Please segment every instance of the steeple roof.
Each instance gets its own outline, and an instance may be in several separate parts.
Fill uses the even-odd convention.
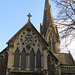
[[[45,7],[49,5],[50,5],[50,4],[49,0],[45,0]]]
[[[54,28],[55,32],[58,32],[56,30],[56,26],[54,25],[54,21],[52,11],[51,7],[50,2],[49,0],[45,0],[45,5],[44,12],[43,25],[43,35],[45,36],[46,33],[49,26]]]

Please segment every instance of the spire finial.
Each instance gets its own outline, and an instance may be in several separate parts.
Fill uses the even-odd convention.
[[[30,17],[31,17],[33,16],[29,13],[27,16],[29,17],[28,21],[30,22]]]

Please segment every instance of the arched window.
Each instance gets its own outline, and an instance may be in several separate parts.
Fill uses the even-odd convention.
[[[55,40],[53,36],[52,40],[53,52],[55,52],[55,44],[54,40]]]
[[[41,52],[38,50],[36,54],[36,67],[37,69],[41,69]]]
[[[33,49],[32,50],[30,53],[30,67],[33,71],[35,67],[35,53]]]
[[[49,35],[49,48],[51,51],[51,37]]]
[[[18,47],[16,51],[15,50],[14,59],[14,67],[19,67],[19,61],[20,53],[18,49]]]
[[[26,68],[26,53],[25,48],[21,53],[21,68],[24,69]]]

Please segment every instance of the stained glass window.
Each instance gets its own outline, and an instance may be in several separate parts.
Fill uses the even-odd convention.
[[[20,53],[18,49],[19,48],[17,48],[14,55],[14,67],[19,67],[19,61]]]
[[[35,67],[35,53],[33,49],[32,50],[30,53],[30,68],[33,70]]]
[[[26,68],[26,52],[24,48],[23,51],[21,53],[21,68]]]
[[[36,65],[37,69],[41,69],[41,52],[38,50],[36,54]]]

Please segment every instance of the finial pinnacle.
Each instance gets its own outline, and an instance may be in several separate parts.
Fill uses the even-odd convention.
[[[30,17],[31,17],[33,16],[29,13],[27,16],[29,17],[28,21],[30,22]]]

